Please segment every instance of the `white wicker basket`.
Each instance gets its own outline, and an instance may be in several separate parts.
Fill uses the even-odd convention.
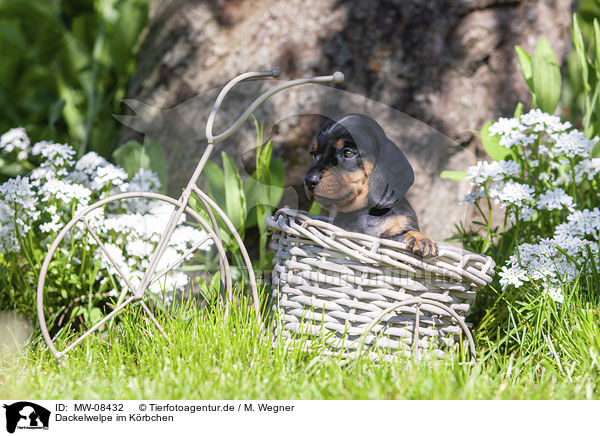
[[[464,321],[476,296],[476,291],[492,280],[495,264],[490,257],[472,253],[446,244],[439,244],[439,257],[422,258],[407,250],[403,243],[345,231],[329,223],[326,218],[311,216],[301,211],[283,208],[272,217],[267,218],[267,224],[274,231],[273,238],[276,251],[272,276],[276,318],[280,327],[295,340],[300,338],[309,342],[318,337],[327,344],[328,352],[350,355],[366,351],[374,357],[393,357],[400,353],[407,355],[427,351],[441,358],[462,332],[468,340],[472,359],[475,351],[470,331]]]

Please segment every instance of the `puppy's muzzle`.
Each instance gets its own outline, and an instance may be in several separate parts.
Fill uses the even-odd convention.
[[[320,182],[321,178],[320,174],[314,173],[307,175],[304,179],[305,188],[311,192],[313,192],[317,184]]]

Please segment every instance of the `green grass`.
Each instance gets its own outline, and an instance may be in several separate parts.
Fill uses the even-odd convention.
[[[200,311],[189,303],[159,314],[159,320],[172,340],[170,344],[157,332],[140,311],[125,315],[111,328],[70,352],[64,366],[58,366],[41,340],[34,341],[20,356],[5,357],[0,372],[0,398],[63,399],[538,399],[600,399],[600,337],[597,306],[576,312],[569,305],[584,304],[573,297],[563,305],[565,315],[558,319],[549,319],[545,328],[541,322],[537,332],[527,333],[527,321],[520,325],[522,350],[518,346],[509,354],[506,337],[515,343],[516,331],[508,332],[497,341],[479,339],[479,359],[473,368],[450,361],[440,364],[424,363],[418,364],[410,360],[376,363],[366,359],[346,360],[324,356],[317,348],[302,351],[300,346],[289,346],[280,338],[272,346],[272,331],[268,326],[262,330],[245,303],[234,307],[226,318],[221,307]],[[553,335],[544,334],[546,328],[552,329]]]

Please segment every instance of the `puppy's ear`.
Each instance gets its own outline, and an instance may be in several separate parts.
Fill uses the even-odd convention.
[[[414,173],[412,168],[406,157],[398,147],[381,132],[382,136],[378,138],[379,151],[369,182],[369,188],[368,199],[370,207],[381,209],[389,208],[402,199],[414,182]]]
[[[389,208],[401,200],[414,181],[414,173],[410,164],[404,154],[387,136],[379,124],[371,118],[360,114],[348,114],[336,120],[336,128],[342,129],[350,134],[357,146],[364,163],[368,162],[373,166],[369,182],[369,191],[367,196],[369,208],[375,208],[382,209]]]

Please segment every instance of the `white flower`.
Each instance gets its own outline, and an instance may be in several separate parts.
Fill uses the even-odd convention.
[[[514,131],[509,134],[501,137],[499,145],[510,148],[516,145],[522,145],[524,148],[536,142],[537,136],[534,134],[528,134],[521,131]],[[527,149],[526,151],[526,157],[527,155]]]
[[[519,120],[512,118],[508,118],[500,117],[498,121],[494,123],[490,126],[488,130],[491,135],[500,135],[502,136],[511,134],[515,130],[519,130],[521,126]]]
[[[94,152],[87,153],[75,163],[75,170],[68,175],[68,179],[75,182],[88,186],[93,190],[98,190],[105,186],[92,185],[92,182],[98,175],[97,169],[107,166],[111,167],[113,165],[108,163],[105,159]]]
[[[483,161],[479,161],[476,165],[468,168],[466,174],[465,178],[468,180],[472,180],[476,184],[481,184],[488,180],[489,176],[486,170],[487,170],[488,163]]]
[[[576,182],[581,182],[585,178],[591,181],[600,171],[600,158],[593,158],[589,159],[584,159],[574,167],[575,177]]]
[[[20,250],[20,247],[15,227],[14,226],[14,221],[15,211],[6,203],[0,201],[0,253],[15,252]]]
[[[75,165],[75,169],[81,172],[90,176],[95,175],[96,168],[108,165],[108,163],[105,159],[94,152],[87,153],[78,160]]]
[[[10,153],[14,150],[17,150],[19,160],[25,160],[30,150],[30,140],[26,133],[25,129],[22,127],[18,127],[9,130],[0,137],[0,151],[6,154]]]
[[[153,171],[141,168],[140,168],[129,183],[128,191],[131,192],[157,192],[161,187],[161,183],[157,175]]]
[[[100,167],[96,168],[96,176],[92,180],[90,186],[91,189],[100,191],[105,187],[109,185],[115,186],[117,187],[123,184],[127,178],[127,173],[121,168],[110,164]]]
[[[592,236],[596,240],[598,240],[598,231],[600,227],[600,211],[597,207],[592,210],[586,209],[573,211],[567,218],[567,222],[558,225],[555,230],[555,238],[559,238],[564,239],[570,236],[581,238],[588,236]]]
[[[502,147],[510,148],[516,145],[521,145],[526,146],[535,142],[537,135],[526,132],[526,128],[515,118],[500,118],[496,123],[490,125],[489,130],[490,135],[500,135],[501,137],[499,143]]]
[[[208,234],[203,230],[198,230],[188,226],[184,226],[176,228],[171,237],[169,243],[169,245],[174,247],[177,250],[182,253],[186,251],[196,244],[201,242]],[[203,250],[207,250],[213,243],[212,239],[209,239],[201,244],[198,249]]]
[[[562,290],[560,286],[550,284],[544,290],[544,295],[550,298],[554,301],[559,304],[562,304],[564,301],[564,294],[563,296]]]
[[[40,212],[36,210],[37,202],[32,186],[28,178],[26,177],[17,176],[16,178],[10,179],[1,185],[0,186],[0,198],[14,210],[18,216],[17,220],[21,220],[26,217],[36,220]]]
[[[524,281],[528,281],[527,271],[515,266],[509,267],[503,266],[499,274],[501,278],[500,283],[504,290],[508,285],[512,285],[518,288],[522,285]]]
[[[40,186],[40,193],[42,196],[41,200],[46,202],[53,198],[60,200],[69,205],[74,199],[79,203],[87,205],[90,201],[91,195],[91,191],[83,186],[79,184],[56,179],[52,179]]]
[[[139,170],[130,183],[126,183],[127,175],[123,169],[111,164],[95,153],[88,153],[75,163],[73,158],[75,151],[68,145],[43,141],[35,144],[31,151],[33,155],[43,157],[41,165],[33,170],[30,177],[16,177],[0,185],[0,254],[20,251],[19,239],[33,229],[45,241],[49,241],[47,234],[59,232],[67,221],[89,209],[90,202],[110,193],[110,189],[115,188],[123,192],[130,190],[154,192],[161,188],[157,175],[147,170]],[[130,283],[139,283],[141,278],[175,208],[171,205],[153,200],[143,199],[146,208],[139,208],[136,199],[110,203],[86,213],[86,220],[95,231],[116,264]],[[198,250],[208,250],[213,243],[204,230],[184,225],[187,216],[182,214],[159,266],[168,266],[197,244],[202,243]],[[107,283],[107,272],[113,275],[123,288],[126,283],[89,233],[83,223],[79,222],[65,235],[64,246],[76,242],[82,251],[94,252],[95,260],[101,260],[102,269],[97,279],[101,283]],[[168,303],[172,297],[173,291],[182,289],[188,282],[188,275],[174,268],[160,280],[152,285],[150,291],[164,296]],[[28,154],[29,141],[23,129],[13,129],[0,137],[0,152],[6,153],[18,150]],[[81,264],[81,259],[76,252],[67,268]],[[62,246],[56,252],[68,257],[72,255]],[[117,290],[109,288],[108,292],[114,295]]]
[[[481,195],[486,183],[491,182],[487,189],[488,194],[498,204],[509,209],[507,218],[514,223],[518,215],[520,222],[534,219],[545,211],[566,210],[570,212],[565,221],[555,226],[552,238],[543,238],[536,244],[520,244],[500,271],[500,282],[504,288],[510,285],[518,287],[528,281],[543,282],[544,294],[560,303],[563,299],[560,283],[575,280],[581,272],[582,267],[590,268],[591,263],[584,261],[591,256],[596,263],[600,264],[600,249],[598,241],[600,230],[600,209],[575,210],[576,205],[573,198],[566,191],[566,186],[586,180],[593,181],[600,172],[600,158],[590,157],[600,138],[587,139],[581,130],[573,129],[569,122],[561,122],[560,118],[535,109],[517,119],[502,118],[490,126],[489,131],[491,135],[500,135],[500,144],[509,148],[517,145],[522,158],[527,160],[541,183],[534,186],[522,183],[513,176],[524,176],[518,164],[511,161],[492,163],[481,162],[467,170],[467,176],[478,189],[462,201],[476,202]],[[547,189],[548,182],[555,186]],[[558,217],[563,215],[551,214]]]
[[[148,257],[153,252],[155,248],[154,244],[151,244],[141,239],[135,239],[127,242],[126,247],[125,247],[128,255],[140,258]]]
[[[18,236],[22,237],[31,230],[32,224],[40,217],[40,212],[36,208],[37,203],[34,192],[28,178],[17,177],[9,180],[0,185],[0,252],[20,251],[20,245],[18,241]]]
[[[40,155],[45,158],[46,162],[45,163],[54,167],[60,167],[73,164],[72,158],[75,154],[75,150],[70,146],[66,144],[59,144],[46,141],[40,141],[33,146],[32,153],[34,155]]]
[[[523,206],[522,208],[518,209],[518,216],[520,221],[528,221],[534,217],[536,213],[536,211],[533,207],[527,206]],[[512,224],[516,223],[516,213],[513,209],[509,213],[509,220]]]
[[[524,206],[533,199],[534,190],[531,186],[511,181],[496,184],[491,186],[489,191],[490,197],[494,198],[496,203],[500,203],[504,207],[512,205],[515,206],[520,207]]]
[[[100,259],[102,265],[110,274],[115,276],[123,285],[125,282],[119,274],[119,269],[128,280],[130,280],[132,273],[126,261],[122,250],[116,245],[112,243],[103,243],[107,253],[99,249],[96,252],[96,259]],[[111,260],[109,260],[109,255]]]
[[[459,204],[469,203],[472,204],[476,203],[479,199],[484,197],[485,195],[484,190],[482,189],[476,189],[471,192],[465,195],[463,199]]]
[[[36,187],[38,187],[46,181],[56,179],[58,175],[56,171],[53,167],[49,166],[42,166],[35,168],[32,172],[30,176],[31,184]]]
[[[61,221],[61,216],[58,212],[58,208],[54,205],[50,205],[45,211],[50,215],[50,221],[40,224],[39,228],[41,232],[46,233],[58,232],[62,229],[63,225]]]
[[[595,145],[598,141],[597,137],[593,139],[587,139],[584,135],[584,133],[578,130],[572,130],[555,136],[555,140],[556,142],[553,151],[556,156],[564,156],[569,158],[582,157],[589,157]]]
[[[562,209],[565,207],[570,210],[573,210],[574,202],[572,197],[567,194],[562,188],[558,188],[554,190],[549,190],[544,193],[539,195],[537,202],[538,207],[543,209],[550,210]]]
[[[511,176],[518,175],[521,171],[520,165],[516,161],[510,160],[499,161],[494,163],[499,167],[498,173],[507,176]]]
[[[173,297],[174,291],[185,287],[189,281],[189,277],[184,273],[177,271],[173,271],[163,277],[150,286],[149,291],[154,294],[161,297],[164,296],[167,304],[171,302]]]
[[[598,242],[589,241],[572,235],[560,235],[550,239],[546,238],[541,240],[538,244],[523,243],[517,247],[518,254],[512,254],[501,272],[501,282],[504,287],[511,285],[518,287],[522,285],[526,276],[533,281],[542,281],[554,285],[558,285],[562,282],[574,281],[580,272],[578,267],[569,259],[574,258],[581,258],[588,255],[586,246],[589,246],[597,264],[598,261]],[[567,252],[568,256],[562,252]]]
[[[523,125],[531,128],[535,132],[542,132],[553,133],[565,131],[573,126],[568,122],[562,123],[559,117],[542,112],[540,109],[532,109],[526,114],[521,115],[520,120]]]
[[[475,184],[481,184],[488,180],[497,181],[501,181],[507,176],[518,175],[520,171],[520,167],[518,163],[514,161],[509,160],[507,161],[494,161],[490,163],[485,161],[480,161],[474,166],[469,167],[465,178],[468,180],[473,180]]]
[[[542,238],[538,244],[528,244],[527,243],[528,247],[523,246],[520,246],[520,252],[529,262],[536,256],[542,258],[549,259],[554,257],[560,254],[556,244],[554,240],[549,238]]]

